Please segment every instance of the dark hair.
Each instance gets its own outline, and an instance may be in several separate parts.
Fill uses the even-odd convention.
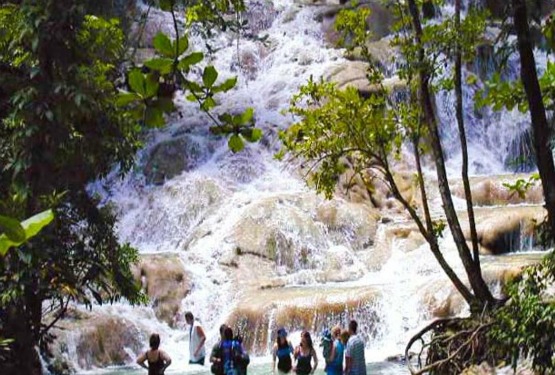
[[[303,336],[306,340],[307,341],[308,347],[310,350],[314,350],[313,344],[310,333],[307,331],[303,331],[302,334],[302,338]]]
[[[349,324],[349,328],[352,332],[356,334],[357,332],[358,327],[358,323],[354,320],[351,320]]]
[[[223,336],[226,328],[227,328],[227,325],[226,324],[222,324],[219,329],[219,332],[221,336]]]
[[[152,333],[154,334],[151,334],[149,341],[150,348],[155,350],[159,348],[160,342],[160,336],[156,333]]]
[[[192,313],[192,312],[189,311],[185,313],[185,318],[188,319],[194,319],[194,317]]]
[[[233,332],[231,327],[226,327],[224,331],[224,339],[227,340],[233,340]]]

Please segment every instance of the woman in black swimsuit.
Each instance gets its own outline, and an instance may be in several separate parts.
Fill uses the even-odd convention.
[[[149,341],[150,349],[138,357],[137,362],[140,366],[148,370],[148,375],[163,375],[165,370],[171,363],[171,359],[168,354],[161,350],[159,350],[160,338],[158,334],[152,334]],[[148,366],[144,364],[147,362]]]
[[[296,361],[295,372],[296,370],[297,375],[309,375],[314,373],[318,365],[318,360],[316,352],[314,349],[311,337],[309,331],[303,331],[301,335],[301,342],[299,346],[295,349],[294,357]],[[314,363],[314,367],[312,367],[312,359]]]

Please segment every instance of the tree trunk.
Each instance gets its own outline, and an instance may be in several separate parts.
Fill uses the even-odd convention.
[[[514,16],[514,25],[516,30],[521,67],[521,78],[527,97],[530,112],[534,145],[538,170],[541,178],[543,191],[545,199],[545,207],[548,213],[548,223],[551,235],[551,239],[555,238],[555,168],[552,151],[550,144],[552,139],[552,133],[547,121],[546,113],[538,80],[536,66],[528,21],[527,9],[525,0],[512,0]]]
[[[460,139],[462,155],[462,178],[468,215],[474,263],[481,274],[478,240],[474,214],[472,197],[469,180],[468,171],[468,153],[466,135],[464,124],[462,86],[462,55],[460,45],[457,43],[455,55],[455,84],[456,106],[456,115]],[[461,0],[455,0],[455,29],[459,31],[460,27]]]
[[[1,364],[0,371],[1,375],[19,375],[23,374],[34,375],[42,375],[42,369],[40,359],[36,349],[37,344],[33,330],[26,318],[26,311],[19,306],[12,306],[7,309],[6,327],[5,332],[6,336],[15,340],[10,347],[12,351],[8,363]]]
[[[488,304],[492,305],[495,301],[487,285],[483,279],[480,269],[474,262],[468,247],[457,216],[452,199],[446,171],[445,164],[436,117],[433,108],[431,94],[429,88],[430,75],[425,64],[424,48],[421,45],[418,52],[419,64],[418,75],[419,73],[419,89],[420,99],[427,125],[429,128],[432,145],[432,149],[435,161],[439,189],[443,204],[443,208],[460,257],[475,295],[476,299],[475,304],[470,306],[472,311],[478,311]],[[415,35],[416,43],[420,45],[422,36],[422,26],[420,20],[420,13],[415,0],[408,0],[408,4]]]

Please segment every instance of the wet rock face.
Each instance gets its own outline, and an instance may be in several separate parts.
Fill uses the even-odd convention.
[[[155,314],[158,319],[167,323],[170,327],[174,327],[177,320],[176,318],[180,308],[181,302],[188,294],[191,287],[188,276],[178,256],[171,254],[163,255],[143,255],[139,263],[134,270],[134,275],[138,282],[142,283],[144,291],[148,296],[153,307]]]
[[[158,185],[162,184],[167,180],[185,171],[191,170],[199,164],[203,157],[203,150],[201,145],[191,136],[186,135],[164,141],[154,146],[148,157],[144,168],[144,172],[147,182]]]
[[[276,340],[276,332],[278,328],[283,327],[289,332],[296,332],[306,329],[311,332],[313,341],[317,346],[319,339],[318,335],[325,328],[330,328],[338,324],[344,327],[348,324],[348,319],[356,319],[361,322],[360,331],[367,340],[375,336],[379,322],[379,318],[374,305],[378,293],[368,288],[347,289],[333,288],[322,289],[278,288],[271,290],[262,290],[245,295],[226,323],[230,325],[243,336],[245,345],[253,354],[260,355],[266,354]],[[289,339],[298,342],[299,338],[290,335]]]
[[[515,192],[508,189],[504,184],[509,183],[514,184],[518,177],[527,180],[528,176],[522,175],[515,177],[511,176],[506,178],[484,177],[477,177],[471,178],[470,182],[473,204],[476,206],[491,206],[526,203],[539,204],[543,202],[543,192],[540,184],[538,183],[528,189],[525,195],[521,196]],[[452,182],[452,194],[458,197],[464,199],[464,188],[461,181]]]
[[[282,268],[286,274],[305,269],[333,270],[340,271],[342,266],[354,264],[352,252],[364,249],[372,245],[379,217],[376,211],[365,205],[357,205],[337,198],[329,202],[312,194],[286,195],[264,199],[251,204],[234,228],[233,232],[226,241],[233,244],[236,248],[234,258],[248,254],[260,257]],[[352,251],[346,249],[334,251],[334,246],[348,246]],[[223,259],[227,265],[238,260]]]
[[[510,207],[497,209],[489,212],[481,213],[477,211],[476,227],[481,254],[501,254],[522,251],[532,247],[535,243],[535,225],[543,220],[545,216],[545,210],[541,207],[538,206],[534,207]],[[466,234],[467,240],[471,239],[468,232]]]
[[[136,353],[140,352],[145,345],[148,335],[147,331],[129,319],[95,312],[86,312],[71,307],[65,319],[61,321],[52,332],[56,339],[50,348],[49,369],[53,374],[64,374],[75,373],[77,369],[86,370],[111,366],[126,365],[134,362]]]

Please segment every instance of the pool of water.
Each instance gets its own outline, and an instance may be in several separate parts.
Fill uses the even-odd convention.
[[[410,374],[406,366],[388,362],[376,362],[367,364],[368,375],[405,375]],[[147,370],[142,370],[135,368],[120,368],[112,370],[92,371],[82,374],[93,375],[143,375],[147,374]],[[209,366],[199,367],[196,368],[190,367],[186,369],[172,369],[171,365],[166,372],[166,375],[211,375]],[[253,363],[248,368],[248,375],[268,375],[272,373],[270,363]],[[323,369],[319,368],[315,373],[315,375],[325,375]]]

